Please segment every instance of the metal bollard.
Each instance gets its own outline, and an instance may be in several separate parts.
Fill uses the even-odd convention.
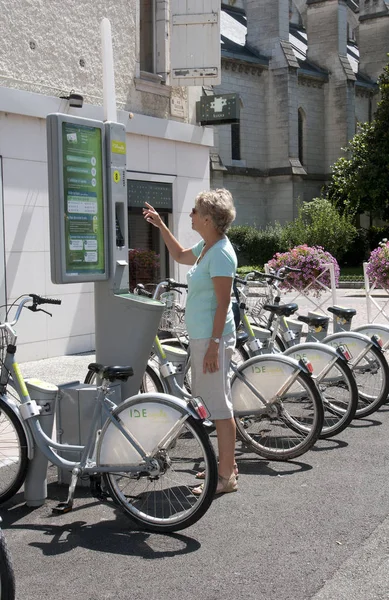
[[[47,476],[48,460],[35,444],[33,458],[29,463],[24,488],[24,495],[27,506],[32,507],[37,507],[43,505],[47,497]],[[39,419],[43,432],[50,437],[52,437],[55,412],[55,407],[58,390],[58,386],[36,379],[27,379],[26,384],[31,399],[35,400],[41,408],[41,414]]]

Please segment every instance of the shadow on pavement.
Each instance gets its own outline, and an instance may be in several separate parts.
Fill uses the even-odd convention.
[[[156,534],[134,530],[128,531],[128,523],[124,528],[120,523],[120,519],[102,521],[95,524],[88,524],[84,521],[77,521],[63,525],[45,524],[29,524],[25,522],[21,525],[13,525],[7,529],[14,530],[28,530],[42,533],[50,539],[46,542],[30,542],[31,546],[40,549],[45,556],[54,556],[69,552],[76,548],[84,548],[98,552],[129,556],[137,556],[147,559],[157,559],[183,555],[199,550],[201,545],[196,539],[180,534]]]
[[[352,429],[359,428],[375,427],[378,426],[382,425],[381,421],[374,420],[372,419],[365,418],[363,419],[355,419],[348,427]]]
[[[236,457],[239,470],[239,474],[246,475],[259,475],[274,476],[283,475],[281,476],[292,475],[311,470],[313,467],[309,464],[296,461],[284,461],[280,462],[276,461],[268,461],[263,459],[241,458],[237,452]]]
[[[4,528],[10,530],[32,531],[37,533],[36,541],[30,541],[28,545],[40,549],[45,556],[54,556],[69,552],[76,548],[84,548],[98,552],[129,556],[139,556],[146,559],[158,559],[188,554],[200,550],[201,544],[195,539],[185,535],[175,533],[167,534],[142,531],[118,508],[110,500],[105,504],[113,508],[113,518],[101,519],[96,509],[96,517],[100,520],[90,523],[94,513],[88,510],[102,503],[90,497],[85,489],[79,489],[77,493],[74,510],[64,515],[52,515],[46,511],[43,515],[38,512],[40,507],[35,509],[28,507],[24,502],[24,493],[18,493],[13,499],[1,506],[1,512]],[[62,486],[50,485],[51,490],[48,500],[58,500],[54,491],[67,489]],[[81,517],[84,509],[90,521],[80,520],[64,523],[64,519],[71,520],[74,514],[78,513],[77,517]],[[47,537],[48,541],[40,541],[42,535]],[[46,509],[50,509],[49,505],[45,505]],[[77,497],[80,502],[77,506]]]
[[[346,447],[350,444],[342,440],[332,438],[326,439],[318,440],[314,446],[311,450],[315,452],[319,452],[331,450],[337,450],[337,449]]]

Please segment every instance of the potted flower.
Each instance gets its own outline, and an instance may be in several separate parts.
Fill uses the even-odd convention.
[[[368,260],[366,268],[366,272],[369,277],[377,286],[385,289],[389,289],[389,242],[385,237],[379,244],[377,248],[372,251]]]
[[[285,265],[294,268],[301,270],[298,272],[290,272],[286,280],[282,284],[283,290],[288,291],[297,290],[306,294],[313,293],[317,298],[324,290],[324,286],[331,287],[330,272],[324,268],[330,263],[334,264],[334,269],[336,285],[338,284],[340,270],[337,260],[328,252],[319,246],[310,246],[303,244],[283,253],[276,253],[272,259],[268,262],[268,266],[272,269],[277,270]]]
[[[160,256],[152,250],[135,248],[136,249],[129,249],[129,268],[130,288],[132,291],[136,284],[141,283],[145,284],[154,282],[157,276],[160,263]]]

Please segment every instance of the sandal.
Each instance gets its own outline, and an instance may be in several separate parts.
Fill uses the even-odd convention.
[[[239,477],[238,467],[236,463],[234,463],[233,468],[233,474],[235,475],[236,479],[237,481]],[[198,472],[195,476],[196,479],[204,480],[205,478],[205,471],[200,471],[202,472]]]
[[[237,484],[236,477],[233,473],[229,479],[223,477],[219,475],[218,478],[218,482],[216,490],[214,495],[218,495],[226,493],[234,492],[238,490],[238,486]],[[192,489],[192,494],[196,496],[200,496],[204,489],[204,484],[202,484]]]
[[[226,493],[234,492],[238,490],[238,486],[237,484],[236,477],[233,473],[229,478],[225,478],[219,475],[218,479],[218,483],[215,495],[218,495]]]

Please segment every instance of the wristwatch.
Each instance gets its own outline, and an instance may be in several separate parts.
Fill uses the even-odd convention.
[[[220,344],[220,340],[221,342],[220,338],[215,337],[211,337],[211,340],[218,344]]]

